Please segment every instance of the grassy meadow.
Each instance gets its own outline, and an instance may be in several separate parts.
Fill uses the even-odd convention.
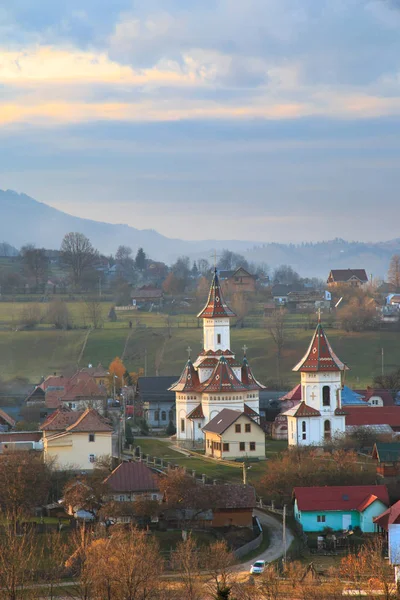
[[[26,305],[22,302],[0,302],[0,352],[1,378],[6,381],[21,376],[34,383],[42,376],[68,367],[83,366],[100,362],[106,366],[117,356],[122,357],[129,371],[136,371],[147,364],[147,375],[179,374],[187,357],[187,346],[192,347],[192,356],[196,356],[201,349],[202,333],[201,325],[193,314],[168,317],[162,314],[133,311],[118,313],[118,320],[114,323],[107,321],[107,315],[112,303],[102,302],[104,328],[89,331],[83,328],[87,323],[84,302],[68,302],[68,308],[72,319],[73,329],[66,331],[55,330],[45,319],[33,330],[18,330],[21,314]],[[356,387],[370,384],[374,375],[381,372],[381,349],[384,349],[386,373],[400,365],[400,333],[395,331],[371,331],[356,333],[349,333],[336,329],[327,329],[328,335],[335,352],[352,368],[347,374],[347,383]],[[248,348],[247,353],[256,376],[264,383],[277,378],[277,366],[275,346],[259,314],[250,316],[246,319],[247,327],[231,329],[232,348],[240,358],[244,343]],[[281,376],[284,387],[297,383],[298,377],[291,369],[301,357],[308,345],[313,331],[305,328],[306,320],[301,316],[289,314],[287,322],[287,339],[281,363]],[[48,305],[41,304],[41,312],[45,315]],[[134,324],[129,329],[129,319]]]

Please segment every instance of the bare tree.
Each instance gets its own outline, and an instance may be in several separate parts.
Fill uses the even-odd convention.
[[[133,269],[134,265],[133,253],[130,247],[124,245],[120,245],[117,250],[115,257],[116,263],[120,265],[124,269]]]
[[[204,550],[204,566],[211,576],[211,580],[207,586],[213,594],[223,593],[227,594],[232,587],[233,566],[235,561],[235,556],[229,549],[226,542],[221,540],[212,544]]]
[[[74,232],[76,233],[67,233],[63,238],[60,250],[62,260],[67,267],[69,267],[72,273],[74,284],[77,286],[81,286],[85,272],[96,264],[98,257],[98,253],[93,247],[90,241],[84,234]]]
[[[280,308],[275,310],[267,320],[266,325],[268,331],[275,344],[277,361],[277,374],[278,380],[280,383],[281,375],[281,361],[283,349],[286,342],[286,336],[285,323],[287,311],[283,308]]]
[[[27,329],[32,329],[41,322],[42,318],[42,311],[41,306],[37,303],[29,303],[24,306],[21,311],[20,318],[20,322],[21,326]]]
[[[47,277],[49,262],[44,248],[40,249],[31,244],[21,247],[21,258],[27,273],[34,278],[36,289],[40,283],[44,283]]]
[[[204,587],[200,579],[200,573],[201,563],[199,550],[193,538],[190,534],[185,541],[178,543],[176,549],[172,555],[172,564],[180,573],[180,585],[186,600],[202,600],[204,596]]]
[[[396,292],[400,290],[400,255],[393,255],[390,261],[388,273],[388,281],[396,288]]]
[[[71,319],[69,311],[66,302],[60,299],[54,299],[49,305],[46,318],[48,322],[54,325],[56,329],[69,329],[71,326]]]
[[[87,298],[84,303],[84,316],[85,322],[88,322],[94,329],[98,329],[102,327],[104,322],[103,310],[101,302],[95,298]]]

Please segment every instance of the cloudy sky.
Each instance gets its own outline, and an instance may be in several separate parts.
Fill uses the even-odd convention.
[[[388,239],[400,236],[400,0],[74,0],[0,0],[0,189],[12,188],[72,214],[112,222],[124,222],[139,228],[153,228],[170,237],[190,239],[219,238],[285,242],[339,237],[364,240]]]

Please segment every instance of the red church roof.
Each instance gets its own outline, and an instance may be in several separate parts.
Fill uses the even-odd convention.
[[[266,389],[265,387],[256,380],[252,372],[246,357],[244,357],[241,369],[241,379],[243,384],[246,385],[247,389],[251,390],[255,390]]]
[[[169,389],[170,391],[181,392],[191,392],[199,391],[200,383],[197,371],[194,367],[192,361],[189,359],[187,362],[179,380],[172,385]]]
[[[295,402],[300,402],[302,399],[302,395],[301,384],[298,384],[290,391],[279,399],[281,401],[291,400]]]
[[[236,316],[234,312],[228,307],[223,298],[216,268],[215,271],[211,286],[207,303],[201,312],[198,314],[198,318],[228,318]]]
[[[286,416],[301,417],[318,417],[322,414],[316,409],[308,405],[303,401],[281,414]]]
[[[209,379],[202,384],[202,391],[207,392],[242,392],[247,390],[248,388],[238,379],[224,356],[221,356],[218,363]]]
[[[330,345],[321,323],[318,323],[309,347],[306,353],[299,363],[293,368],[293,371],[308,372],[315,372],[326,371],[331,372],[348,370],[348,368],[337,356],[333,351]]]
[[[187,416],[188,419],[203,419],[204,417],[204,415],[201,403],[195,407]]]

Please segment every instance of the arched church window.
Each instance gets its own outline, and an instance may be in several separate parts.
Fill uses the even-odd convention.
[[[162,421],[166,421],[166,411],[162,411],[161,414],[161,419]]]
[[[323,386],[323,391],[322,389],[323,395],[323,406],[330,406],[330,386]]]
[[[305,440],[306,440],[306,421],[302,421],[302,439]]]
[[[217,334],[217,344],[221,344],[221,334]]]
[[[325,440],[330,440],[331,438],[331,423],[329,420],[325,420],[324,423],[324,436]]]

